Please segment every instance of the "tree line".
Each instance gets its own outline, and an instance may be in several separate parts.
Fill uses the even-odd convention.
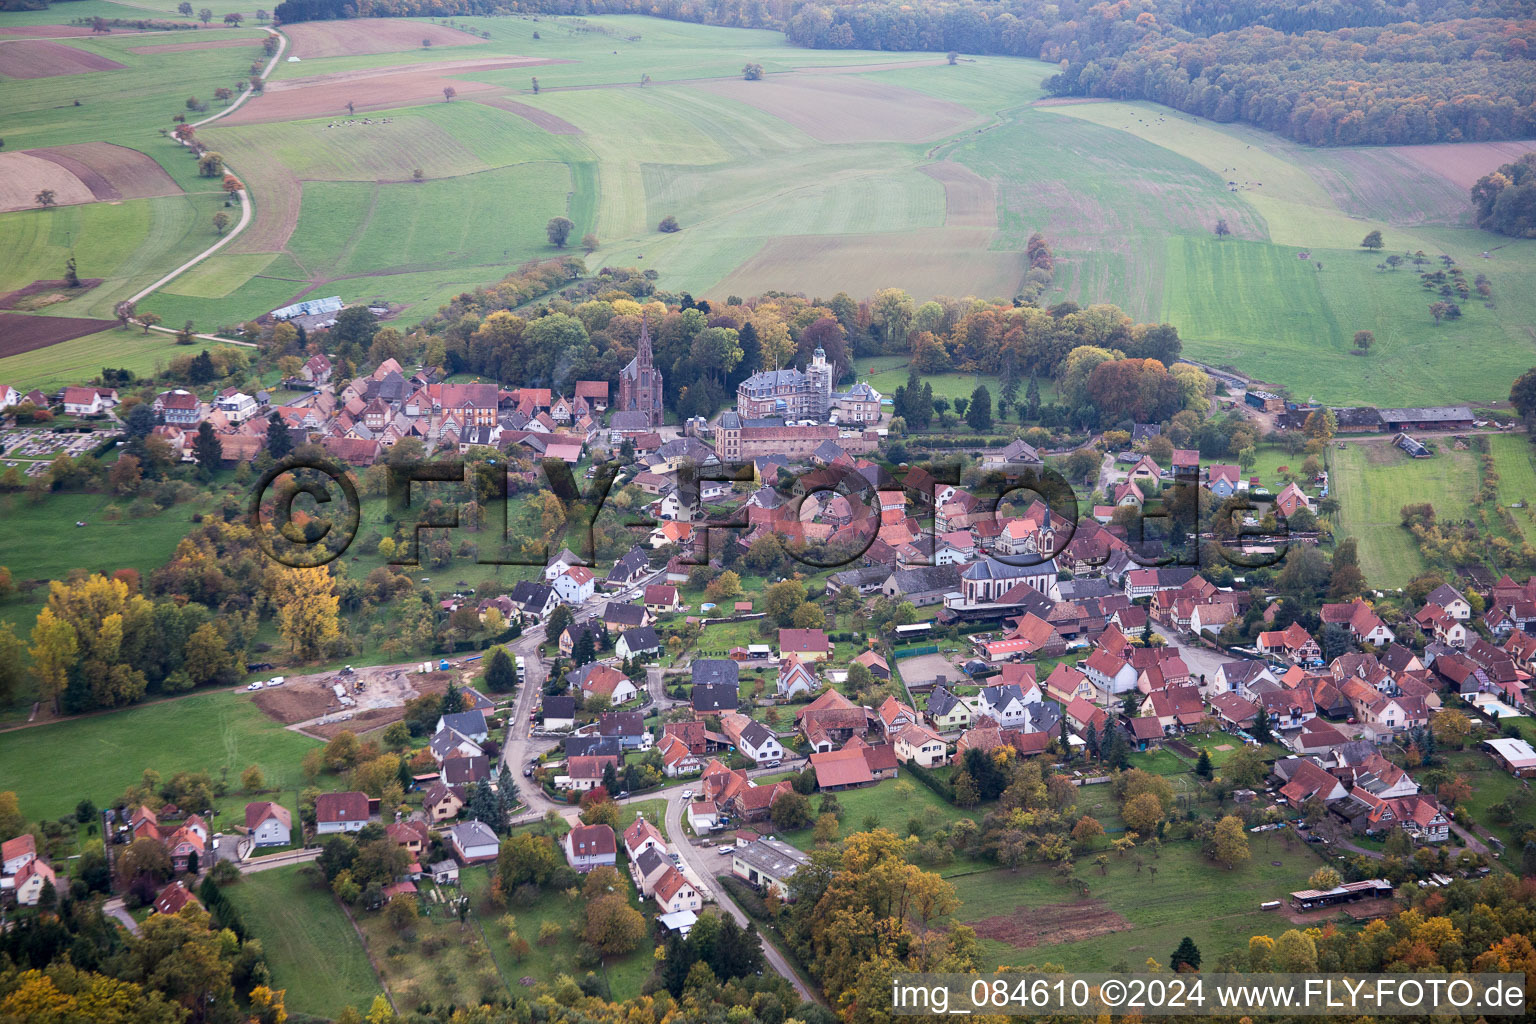
[[[1476,223],[1481,228],[1514,237],[1536,237],[1536,154],[1528,153],[1515,161],[1504,164],[1478,180],[1471,191]]]

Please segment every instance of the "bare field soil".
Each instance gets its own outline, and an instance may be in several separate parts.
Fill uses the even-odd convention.
[[[56,162],[24,152],[0,152],[0,212],[38,208],[36,197],[44,188],[53,190],[57,205],[69,205],[92,202],[95,198],[89,187],[75,175]]]
[[[1498,142],[1458,143],[1393,147],[1392,151],[1468,190],[1480,177],[1493,171],[1500,165],[1513,161],[1528,152],[1536,151],[1536,140],[1514,140]]]
[[[1075,942],[1130,929],[1132,923],[1100,901],[1091,899],[1067,904],[1032,906],[1021,906],[1008,914],[986,918],[971,924],[979,938],[992,939],[1022,949],[1038,946]]]
[[[790,236],[773,239],[708,291],[709,295],[758,294],[771,288],[813,295],[845,290],[852,294],[873,294],[884,287],[902,287],[920,301],[938,295],[1005,297],[1014,295],[1028,267],[1023,253],[989,249],[994,232],[987,229],[946,227],[887,233],[835,236]]]
[[[306,22],[284,27],[283,31],[289,38],[295,55],[307,59],[352,55],[398,52],[422,48],[423,39],[430,39],[432,47],[471,45],[485,43],[481,38],[459,30],[441,26],[386,19],[363,18],[324,22]]]
[[[136,150],[103,142],[87,143],[0,154],[0,212],[38,208],[37,193],[51,188],[57,205],[71,205],[96,201],[114,201],[178,194],[180,189],[158,163]]]
[[[476,97],[475,101],[514,113],[552,134],[561,135],[581,135],[582,130],[564,119],[548,112],[504,97]]]
[[[948,161],[918,167],[920,172],[940,182],[945,189],[945,224],[950,227],[996,228],[997,224],[997,208],[996,193],[993,183],[961,164]]]
[[[261,96],[249,101],[221,122],[226,125],[250,124],[347,114],[347,102],[353,102],[355,111],[366,112],[444,101],[443,88],[452,87],[460,97],[478,93],[503,91],[501,86],[451,78],[452,74],[480,70],[492,70],[540,65],[553,62],[532,58],[515,57],[439,62],[417,70],[370,69],[279,81],[269,85]]]
[[[101,56],[66,45],[45,40],[29,39],[25,40],[0,42],[0,76],[28,79],[69,75],[88,72],[122,69],[125,65]]]
[[[77,297],[100,285],[104,278],[82,279],[78,287],[70,287],[64,279],[40,280],[0,296],[0,309],[32,309]]]
[[[139,55],[148,55],[240,46],[260,47],[262,40],[253,38],[240,38],[236,39],[216,39],[177,43],[144,45],[127,48],[127,52]]]
[[[254,694],[253,701],[261,711],[282,724],[289,725],[348,710],[355,712],[352,721],[378,716],[374,712],[383,712],[379,725],[401,717],[400,709],[406,701],[425,694],[444,691],[452,674],[445,672],[416,673],[414,665],[361,667],[349,678],[330,672],[288,677],[282,687],[264,689]],[[347,694],[357,703],[350,709],[343,709],[331,687],[339,683],[345,685]],[[354,690],[354,684],[360,680],[364,685],[362,690]]]
[[[11,356],[44,348],[66,341],[103,331],[117,325],[115,321],[47,316],[30,316],[13,313],[0,313],[0,358]]]
[[[834,76],[771,76],[761,81],[721,80],[697,84],[693,87],[747,104],[783,120],[822,142],[931,141],[950,136],[977,117],[963,106],[890,85]]]
[[[150,157],[136,150],[104,142],[86,143],[30,150],[31,154],[58,164],[72,173],[84,183],[98,201],[146,198],[178,194],[181,190],[163,168]]]

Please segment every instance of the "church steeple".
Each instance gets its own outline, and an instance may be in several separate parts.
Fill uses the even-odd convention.
[[[637,358],[637,369],[650,369],[653,364],[653,355],[648,326],[648,318],[642,313],[642,321],[641,330],[638,342]]]

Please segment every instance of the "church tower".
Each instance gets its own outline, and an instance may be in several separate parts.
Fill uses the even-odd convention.
[[[823,348],[817,347],[806,370],[809,393],[807,405],[813,419],[825,422],[828,418],[831,404],[832,370]]]
[[[620,410],[641,412],[646,415],[648,425],[652,427],[660,426],[664,419],[662,402],[663,388],[663,375],[654,366],[654,359],[647,319],[643,316],[636,357],[628,363],[620,374]]]

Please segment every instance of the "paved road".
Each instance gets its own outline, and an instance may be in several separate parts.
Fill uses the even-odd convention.
[[[114,918],[125,927],[130,934],[138,936],[140,929],[139,924],[126,909],[125,901],[120,897],[112,897],[103,904],[103,910],[106,915]]]
[[[733,916],[739,924],[745,927],[749,922],[748,916],[715,879],[715,873],[729,867],[729,859],[722,857],[712,848],[694,846],[687,842],[683,819],[684,801],[681,795],[683,787],[675,787],[666,791],[668,801],[666,816],[667,833],[685,864],[699,880],[703,880],[714,896],[718,905]],[[762,944],[766,960],[773,969],[790,981],[801,998],[813,1002],[819,1001],[817,994],[801,980],[780,951],[764,936]]]

